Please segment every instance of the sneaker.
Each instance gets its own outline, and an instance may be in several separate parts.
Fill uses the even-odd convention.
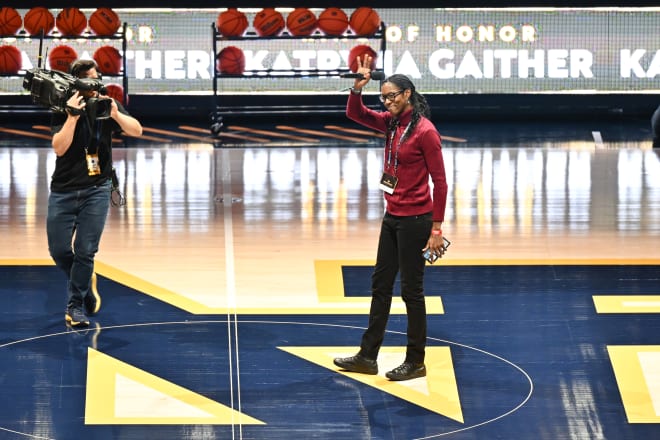
[[[90,324],[89,320],[85,314],[80,308],[71,307],[66,310],[65,316],[65,320],[67,324],[73,327],[80,327],[87,326]]]
[[[87,295],[85,296],[84,301],[85,310],[88,315],[92,315],[96,314],[100,310],[101,304],[101,298],[97,289],[97,275],[93,271],[90,283],[90,289]]]
[[[343,358],[335,358],[333,363],[337,366],[345,370],[352,372],[374,375],[378,373],[378,368],[376,360],[369,359],[359,354],[354,356]]]
[[[386,373],[387,378],[393,381],[403,381],[426,376],[426,368],[424,363],[417,364],[410,362],[405,362],[396,368]]]

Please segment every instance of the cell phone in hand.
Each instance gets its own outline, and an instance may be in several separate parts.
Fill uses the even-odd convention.
[[[440,256],[433,252],[429,249],[428,248],[425,252],[424,250],[423,257],[431,264],[433,264]],[[443,236],[443,248],[445,252],[446,252],[451,243],[448,239]]]

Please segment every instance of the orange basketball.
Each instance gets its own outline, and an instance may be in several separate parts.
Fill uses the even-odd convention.
[[[123,105],[124,105],[124,87],[119,84],[111,83],[104,86],[106,90],[105,95],[106,95],[114,99]]]
[[[0,35],[15,35],[21,27],[23,23],[21,16],[15,8],[9,7],[2,7],[0,10]]]
[[[110,36],[116,33],[122,25],[118,15],[110,8],[101,7],[97,9],[90,15],[88,23],[91,31],[98,36]]]
[[[93,57],[98,66],[98,70],[102,73],[108,75],[119,75],[122,67],[122,57],[119,51],[115,47],[107,45],[101,47],[94,52]]]
[[[285,28],[285,22],[281,13],[272,8],[265,8],[256,14],[253,21],[253,26],[259,36],[272,36],[280,33]]]
[[[55,23],[57,28],[63,36],[80,36],[87,27],[87,19],[84,13],[79,9],[75,7],[64,8],[57,16]]]
[[[372,35],[380,28],[380,17],[376,11],[369,7],[358,7],[351,15],[349,22],[349,26],[354,33],[359,36],[367,36]]]
[[[287,17],[287,27],[291,35],[298,36],[306,36],[312,34],[317,28],[317,19],[313,12],[306,8],[295,8]]]
[[[233,46],[227,46],[218,53],[216,66],[218,71],[223,74],[236,75],[240,75],[244,73],[246,60],[243,52],[240,48]]]
[[[14,75],[18,73],[22,66],[22,58],[20,50],[14,46],[4,45],[0,47],[0,74],[7,74]]]
[[[370,55],[372,58],[372,63],[369,69],[374,70],[376,67],[376,62],[377,54],[374,49],[367,45],[359,45],[352,48],[349,52],[348,59],[349,69],[353,72],[357,72],[358,69],[357,58],[364,59],[364,55]]]
[[[78,55],[76,51],[71,47],[66,45],[59,45],[52,49],[48,54],[48,59],[49,65],[51,70],[57,70],[63,72],[68,73],[71,63],[77,59]]]
[[[327,35],[336,36],[342,35],[348,28],[349,24],[349,19],[342,9],[334,7],[330,7],[321,12],[318,18],[318,28]]]
[[[34,7],[26,13],[23,19],[23,24],[26,31],[29,35],[38,35],[43,31],[44,34],[48,34],[53,30],[55,22],[53,15],[46,7]]]
[[[248,20],[245,14],[235,8],[229,8],[229,9],[220,13],[217,18],[216,23],[219,32],[224,36],[231,37],[240,36],[244,33],[248,26]]]

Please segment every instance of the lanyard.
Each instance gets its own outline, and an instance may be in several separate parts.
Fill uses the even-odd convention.
[[[398,156],[400,147],[402,143],[405,139],[412,122],[411,120],[407,125],[404,131],[398,141],[396,148],[394,152],[394,158],[393,175],[396,176],[398,167]],[[395,128],[391,133],[389,140],[387,144],[388,146],[387,165],[386,170],[392,169],[392,157],[393,143],[397,128]],[[398,128],[398,122],[396,126]]]
[[[89,119],[85,117],[85,124],[87,129],[86,138],[86,142],[85,153],[88,154],[88,150],[90,146],[90,142],[94,137],[95,139],[96,155],[99,151],[100,140],[102,132],[102,126],[103,120],[95,120],[90,124]],[[94,128],[91,126],[94,125]]]

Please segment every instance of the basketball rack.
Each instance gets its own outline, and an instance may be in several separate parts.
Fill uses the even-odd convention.
[[[285,30],[281,34],[270,36],[261,36],[252,31],[247,31],[244,35],[236,37],[223,36],[219,31],[215,23],[211,23],[212,41],[212,48],[214,56],[212,107],[210,132],[216,137],[224,128],[224,118],[231,115],[281,115],[323,113],[345,111],[344,105],[333,108],[317,105],[238,105],[230,106],[222,104],[218,89],[219,82],[225,79],[238,79],[249,81],[268,78],[277,79],[326,77],[331,78],[338,78],[343,74],[354,73],[349,69],[275,69],[247,70],[240,75],[223,73],[219,71],[217,64],[217,56],[219,52],[219,45],[252,41],[285,40],[315,40],[332,42],[338,40],[380,40],[379,57],[382,59],[386,51],[385,23],[381,22],[379,27],[374,34],[367,36],[354,34],[350,29],[338,36],[327,35],[318,30],[310,35],[302,36],[293,36]]]
[[[39,68],[47,57],[47,53],[42,54],[42,48],[43,40],[60,40],[64,45],[67,40],[113,40],[117,41],[121,40],[122,54],[122,70],[121,75],[104,75],[104,77],[121,77],[123,90],[124,106],[128,109],[128,83],[126,54],[127,50],[127,24],[125,21],[119,31],[112,35],[106,36],[99,36],[87,31],[79,36],[65,36],[55,29],[48,34],[36,35],[31,35],[22,29],[14,35],[0,35],[0,40],[9,38],[22,40],[26,42],[30,42],[34,39],[38,39],[40,43],[39,52],[37,62]],[[26,113],[30,114],[44,112],[49,112],[49,110],[34,105],[14,104],[16,105],[3,106],[2,111],[11,111],[15,113]],[[17,74],[0,74],[0,78],[16,79],[21,81],[27,70],[22,68]]]

